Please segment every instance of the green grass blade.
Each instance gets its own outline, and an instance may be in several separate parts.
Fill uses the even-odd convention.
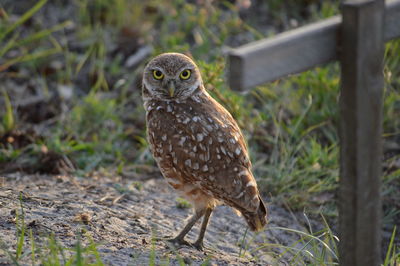
[[[45,29],[40,31],[25,38],[16,42],[15,41],[15,46],[21,46],[41,39],[47,37],[53,33],[62,29],[66,27],[72,23],[72,22],[68,20],[62,23],[56,25],[49,29]]]
[[[25,237],[25,227],[24,222],[20,230],[17,243],[16,257],[17,261],[21,256],[23,249]]]
[[[48,0],[41,0],[35,4],[32,8],[25,13],[12,25],[7,29],[4,32],[0,33],[0,41],[1,41],[10,33],[15,30],[15,29],[26,21],[34,15],[47,1]]]
[[[84,264],[82,254],[82,247],[80,241],[80,237],[78,237],[78,239],[76,247],[76,263],[75,265],[79,266],[83,266]]]
[[[21,211],[21,216],[17,214],[16,220],[18,221],[16,222],[17,228],[17,234],[19,234],[17,238],[17,243],[16,257],[17,261],[21,256],[23,251],[24,242],[25,238],[25,232],[26,228],[25,223],[24,217],[25,219],[25,215],[22,202],[22,193],[19,194],[19,199]],[[20,226],[20,228],[18,231],[18,226]]]
[[[92,252],[94,255],[96,259],[96,265],[101,266],[103,266],[104,265],[101,259],[101,257],[94,243],[93,242],[93,246],[91,248]]]
[[[296,233],[313,239],[322,244],[331,254],[337,261],[338,259],[338,257],[334,251],[323,241],[317,237],[301,231],[293,229],[281,227],[271,227],[267,229],[270,230],[281,230]]]
[[[304,120],[305,119],[307,114],[310,110],[312,106],[313,102],[313,98],[311,94],[309,94],[308,97],[308,103],[306,107],[303,111],[301,115],[298,117],[296,122],[292,129],[291,128],[290,133],[293,137],[297,135],[299,133],[297,132],[301,124]]]
[[[21,56],[11,59],[0,65],[0,72],[5,70],[11,66],[12,65],[23,62],[32,61],[40,58],[49,56],[57,53],[61,51],[60,50],[59,48],[51,48],[53,49],[48,49],[43,51],[39,51],[35,53],[25,54]]]
[[[390,264],[392,256],[392,249],[394,249],[394,243],[396,232],[396,225],[393,230],[393,231],[388,248],[384,262],[383,266],[389,266],[392,264]]]
[[[15,47],[16,40],[19,36],[19,33],[15,33],[8,41],[3,47],[3,48],[0,49],[0,58],[2,58],[5,53],[12,48]]]
[[[248,227],[246,227],[246,229],[242,239],[240,248],[239,252],[238,257],[242,257],[242,250],[244,249],[245,241],[247,235],[248,229]],[[244,252],[243,255],[244,256],[246,252]]]
[[[156,256],[155,245],[156,240],[153,232],[152,241],[151,239],[152,243],[151,248],[149,256],[149,266],[154,266],[156,265],[155,260]]]
[[[15,127],[15,123],[13,113],[13,111],[10,99],[5,89],[3,87],[2,90],[2,95],[3,93],[5,103],[6,111],[5,115],[3,117],[2,125],[6,133],[10,131]]]

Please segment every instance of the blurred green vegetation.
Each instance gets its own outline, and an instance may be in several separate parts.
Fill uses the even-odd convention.
[[[26,21],[32,21],[41,9],[50,4],[42,0],[28,10],[16,20],[10,18],[12,10],[2,9],[1,32],[0,37],[3,41],[0,50],[4,56],[0,65],[5,78],[20,77],[21,69],[33,74],[40,81],[36,88],[42,95],[48,95],[62,84],[73,95],[67,99],[59,99],[67,111],[61,113],[56,122],[47,128],[43,138],[34,139],[28,146],[43,145],[49,150],[66,155],[74,162],[77,171],[82,174],[104,167],[121,169],[132,164],[153,164],[145,139],[144,115],[141,105],[139,82],[141,70],[145,62],[131,69],[123,66],[126,56],[147,45],[153,48],[152,56],[167,51],[190,53],[197,61],[203,73],[205,83],[214,97],[230,110],[245,132],[250,146],[255,172],[261,181],[262,189],[278,202],[284,200],[295,209],[302,208],[310,204],[322,194],[333,193],[337,185],[338,173],[337,101],[339,92],[339,67],[333,64],[258,87],[246,94],[237,93],[227,87],[224,73],[226,61],[223,55],[227,48],[261,38],[266,27],[250,14],[242,14],[237,6],[228,1],[222,1],[217,4],[196,4],[181,0],[167,1],[136,1],[118,0],[74,1],[76,16],[48,27],[43,22],[33,26],[26,26]],[[270,3],[263,3],[268,10],[267,17],[273,26],[288,28],[334,15],[338,12],[338,1],[306,1],[297,3],[274,0]],[[385,94],[384,136],[399,145],[400,120],[396,119],[400,112],[399,74],[400,64],[398,55],[400,51],[399,40],[387,44],[385,72],[386,85]],[[2,112],[1,135],[6,135],[30,122],[22,119],[18,111],[12,109],[12,88],[3,88],[2,93],[6,108]],[[3,143],[0,153],[0,162],[17,161],[22,153],[10,143]],[[387,169],[384,179],[399,184],[399,170],[392,171]],[[57,62],[61,65],[57,70],[46,69],[51,62]],[[397,153],[388,160],[399,160]],[[6,56],[12,51],[18,56]],[[274,28],[268,28],[272,35]]]
[[[238,121],[248,141],[255,174],[259,181],[261,190],[272,202],[313,213],[321,212],[329,218],[335,219],[337,212],[335,203],[338,180],[338,162],[339,148],[337,132],[339,85],[339,65],[332,64],[260,86],[244,94],[233,91],[226,85],[226,50],[233,47],[337,14],[339,9],[339,1],[281,1],[256,1],[260,6],[245,9],[230,1],[216,1],[212,4],[207,1],[161,0],[142,1],[136,0],[76,0],[71,2],[73,12],[66,11],[68,19],[47,24],[45,15],[41,11],[52,4],[61,13],[67,10],[65,3],[42,0],[22,10],[19,16],[13,16],[16,6],[0,6],[0,61],[1,95],[5,108],[0,108],[0,137],[0,165],[5,169],[30,169],[51,151],[69,159],[73,165],[70,170],[82,176],[104,169],[122,174],[132,171],[137,174],[144,174],[146,170],[155,168],[145,137],[145,124],[140,91],[140,74],[147,59],[162,52],[174,51],[191,54],[201,68],[205,83],[211,94],[229,110]],[[386,44],[385,61],[384,130],[384,168],[383,185],[385,225],[391,228],[400,218],[400,151],[400,41],[393,41]],[[45,112],[45,120],[39,113],[35,123],[30,118],[36,109],[28,108],[28,112],[15,103],[23,98],[41,95],[41,104],[54,112]],[[133,66],[128,64],[126,59],[146,46],[153,52]],[[34,93],[19,94],[20,87],[28,83],[34,85]],[[35,134],[28,133],[33,127]]]

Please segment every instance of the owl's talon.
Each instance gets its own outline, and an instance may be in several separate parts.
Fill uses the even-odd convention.
[[[197,241],[191,245],[196,248],[196,249],[200,251],[204,251],[204,244],[201,242],[197,242]]]
[[[193,247],[193,245],[185,240],[184,239],[176,238],[169,238],[171,239],[166,239],[166,241],[172,244],[173,244],[173,246],[177,247],[184,246],[188,246]]]

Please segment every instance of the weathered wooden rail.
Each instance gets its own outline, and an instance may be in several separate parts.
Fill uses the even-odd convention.
[[[342,15],[280,34],[274,37],[245,45],[231,51],[229,58],[229,80],[231,88],[239,90],[245,89],[292,74],[301,72],[322,64],[339,60],[341,67],[341,93],[339,102],[340,112],[339,134],[340,138],[340,186],[339,190],[340,264],[350,266],[380,265],[381,257],[381,242],[380,238],[381,224],[381,206],[380,191],[382,143],[382,110],[384,42],[400,37],[400,0],[387,1],[379,0],[354,0],[342,2]]]

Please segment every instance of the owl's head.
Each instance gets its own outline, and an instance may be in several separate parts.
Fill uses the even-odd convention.
[[[155,98],[159,100],[168,100],[185,99],[193,94],[203,83],[201,77],[199,70],[195,63],[188,57],[179,53],[164,53],[159,55],[150,61],[144,69],[143,78],[143,93],[144,97]]]

